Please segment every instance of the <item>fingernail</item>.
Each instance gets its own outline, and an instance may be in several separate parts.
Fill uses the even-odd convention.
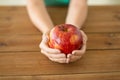
[[[71,54],[68,54],[67,58],[70,58]]]
[[[60,52],[60,50],[56,49],[55,49],[59,54]]]
[[[76,52],[71,53],[74,55],[75,53]]]

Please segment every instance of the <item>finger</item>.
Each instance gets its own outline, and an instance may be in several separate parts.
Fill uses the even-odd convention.
[[[59,54],[54,54],[45,52],[47,51],[41,50],[42,53],[48,57],[53,58],[59,59],[60,58],[66,58],[66,55],[61,53]]]
[[[48,44],[48,40],[46,38],[48,37],[44,37],[39,46],[40,48],[49,53],[60,53],[60,50],[56,49],[49,48]]]
[[[76,56],[72,55],[69,60],[69,62],[73,62],[76,61],[82,57],[80,56]]]
[[[67,54],[67,58],[66,63],[69,63],[70,59],[70,58],[72,54]]]
[[[76,56],[81,56],[85,53],[86,49],[86,44],[84,44],[80,50],[75,50],[71,53]]]
[[[50,52],[55,53],[59,53],[61,51],[59,51],[55,49],[56,50],[49,48],[48,43],[48,38],[47,34],[49,33],[44,33],[42,37],[42,40],[39,46],[39,47],[45,51],[47,51],[49,53]]]
[[[49,58],[50,60],[55,62],[62,63],[66,63],[66,58],[57,59],[51,58]]]
[[[81,49],[79,50],[75,50],[71,53],[74,54],[76,56],[81,56],[85,53],[86,49],[86,47],[87,37],[85,33],[81,30],[81,34],[83,35],[83,45]]]
[[[48,34],[49,33],[44,33],[42,36],[42,41],[44,42],[48,42],[49,39]]]
[[[48,53],[42,50],[41,49],[41,53],[48,57]]]
[[[67,54],[67,58],[71,58],[69,57],[73,54]]]
[[[88,39],[87,35],[81,30],[80,31],[83,37],[84,42],[86,42]]]

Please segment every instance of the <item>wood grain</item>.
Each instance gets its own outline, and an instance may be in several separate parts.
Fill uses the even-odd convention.
[[[67,64],[62,64],[56,63],[51,61],[39,52],[8,52],[0,53],[0,74],[1,76],[18,75],[23,75],[21,76],[28,75],[43,75],[48,74],[53,75],[58,74],[56,75],[71,74],[89,73],[100,72],[116,72],[120,71],[120,63],[119,65],[120,57],[120,50],[99,50],[95,51],[96,50],[92,51],[87,51],[85,55],[80,60],[73,63]]]
[[[90,73],[86,74],[74,74],[60,75],[49,75],[35,76],[9,76],[5,77],[5,76],[0,77],[0,80],[67,80],[65,79],[71,80],[75,80],[73,79],[77,80],[81,80],[79,79],[84,80],[89,80],[87,79],[92,80],[119,80],[120,78],[120,72],[114,72],[112,73],[94,73],[88,74]]]
[[[40,51],[39,46],[39,44],[41,40],[41,35],[16,35],[12,34],[14,35],[4,36],[6,35],[0,36],[0,52],[3,51]],[[99,34],[95,33],[97,34],[87,34],[88,38],[88,43],[87,43],[88,45],[87,49],[120,49],[120,34],[118,33],[102,33],[104,34],[97,33]]]
[[[39,47],[38,47],[41,40],[41,36],[42,36],[41,32],[37,30],[30,20],[27,11],[25,7],[10,7],[0,6],[0,80],[67,80],[65,79],[74,80],[72,79],[79,80],[120,80],[120,10],[120,6],[89,6],[88,10],[88,16],[82,29],[85,31],[88,36],[87,50],[85,55],[79,60],[73,63],[67,64],[62,64],[56,63],[51,61],[41,53]],[[67,8],[65,7],[47,7],[48,11],[54,23],[55,24],[59,24],[64,23],[67,12]]]
[[[120,17],[119,12],[120,14],[119,7],[120,6],[112,6],[112,9],[111,6],[106,6],[108,7],[104,6],[106,7],[102,6],[104,7],[89,7],[89,10],[88,17],[83,27],[83,30],[86,32],[92,33],[95,32],[120,32],[120,27],[119,27],[120,25],[119,20],[120,22]],[[31,22],[28,15],[25,7],[0,7],[1,12],[0,13],[0,35],[7,34],[40,34],[40,33]],[[50,7],[48,8],[48,12],[49,12],[52,19],[55,24],[57,24],[64,23],[67,12],[67,8],[65,7]],[[59,14],[61,15],[56,15]],[[8,13],[9,11],[9,15]],[[28,29],[30,30],[27,30]]]

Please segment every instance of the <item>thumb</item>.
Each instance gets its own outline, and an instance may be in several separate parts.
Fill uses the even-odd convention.
[[[42,42],[46,42],[45,43],[49,41],[49,38],[48,33],[44,33],[42,36]]]
[[[87,42],[88,38],[86,34],[85,35],[84,31],[80,30],[81,33],[83,37],[83,42]]]

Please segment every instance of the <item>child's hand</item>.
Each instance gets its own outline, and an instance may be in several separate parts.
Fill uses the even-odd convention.
[[[60,52],[58,49],[55,49],[49,48],[48,43],[48,39],[49,41],[48,37],[48,33],[44,33],[42,37],[42,40],[39,46],[41,50],[41,54],[42,53],[46,56],[52,61],[60,63],[66,63],[66,61],[67,59],[65,54]]]
[[[77,60],[81,58],[82,57],[86,50],[87,37],[87,35],[82,31],[81,31],[83,38],[83,45],[81,49],[79,50],[75,50],[71,53],[73,54],[68,54],[67,57],[67,63],[76,61]]]

